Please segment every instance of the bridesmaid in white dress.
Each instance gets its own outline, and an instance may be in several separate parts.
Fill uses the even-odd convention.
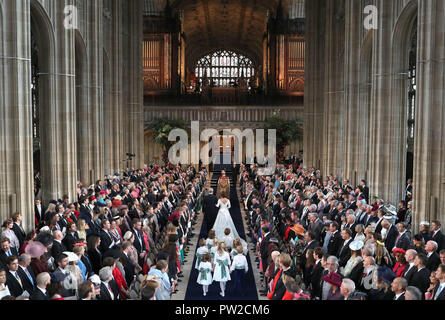
[[[197,283],[203,286],[203,295],[206,296],[208,289],[209,285],[213,282],[211,271],[212,270],[211,257],[209,253],[205,253],[202,258],[202,260],[199,265],[199,273],[197,281]]]
[[[230,272],[229,267],[231,262],[229,253],[226,250],[224,241],[218,244],[218,249],[215,255],[214,262],[214,270],[213,281],[216,281],[220,283],[221,292],[220,294],[223,298],[225,295],[226,282],[231,280]]]

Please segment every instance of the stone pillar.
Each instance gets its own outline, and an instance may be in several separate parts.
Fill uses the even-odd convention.
[[[89,118],[91,122],[91,134],[90,138],[91,146],[91,155],[92,165],[90,175],[93,179],[92,184],[96,180],[102,178],[104,171],[104,129],[105,125],[104,120],[103,91],[103,30],[102,26],[103,16],[103,1],[87,1],[87,45],[89,65],[89,95],[90,113]]]
[[[324,126],[323,122],[324,114],[324,95],[319,93],[324,91],[324,64],[319,61],[325,61],[325,47],[324,36],[326,20],[325,16],[326,12],[326,2],[321,0],[306,1],[306,32],[305,36],[306,40],[305,83],[304,116],[304,135],[303,139],[304,151],[304,165],[307,167],[315,167],[320,168],[322,156],[322,151]]]
[[[326,59],[324,64],[326,69],[325,71],[324,106],[325,111],[324,126],[324,140],[322,144],[324,147],[323,155],[322,172],[326,174],[330,173],[343,175],[343,161],[344,151],[343,146],[344,124],[343,112],[345,98],[344,83],[345,43],[344,39],[345,33],[345,0],[333,0],[327,1],[326,8],[326,36],[325,55]]]
[[[418,15],[418,32],[417,83],[414,156],[413,217],[414,226],[417,232],[420,221],[438,219],[444,225],[445,207],[445,134],[445,111],[443,106],[445,99],[444,83],[445,61],[445,39],[443,35],[445,31],[445,2],[440,0],[418,1],[419,8]]]
[[[53,19],[57,51],[55,59],[56,73],[53,75],[56,82],[55,100],[56,112],[53,132],[49,131],[45,132],[45,127],[43,127],[42,134],[51,135],[51,143],[48,147],[56,152],[55,158],[47,158],[44,152],[42,154],[42,163],[48,163],[48,165],[57,168],[57,173],[49,183],[49,194],[52,199],[57,199],[67,194],[69,201],[76,201],[77,161],[76,130],[75,77],[75,31],[71,29],[66,29],[64,25],[64,17],[63,13],[66,6],[74,5],[75,0],[58,0],[54,2],[55,10],[58,14],[54,15]],[[42,101],[40,106],[44,107],[44,101]]]
[[[16,211],[21,212],[24,218],[23,223],[24,229],[28,231],[34,227],[34,220],[33,203],[34,199],[33,186],[33,156],[32,125],[31,82],[31,58],[30,0],[18,0],[2,2],[4,6],[0,6],[0,25],[4,26],[0,29],[0,85],[1,89],[0,98],[0,220],[3,221]]]
[[[125,2],[126,12],[124,23],[127,35],[126,40],[126,45],[124,69],[124,86],[126,86],[125,106],[126,110],[128,128],[132,128],[128,132],[124,153],[130,152],[136,154],[135,159],[128,164],[136,168],[142,168],[144,163],[144,125],[143,102],[142,62],[143,23],[141,12],[142,12],[142,2],[139,0]]]
[[[370,114],[370,146],[369,150],[370,156],[370,196],[375,195],[394,205],[400,200],[404,184],[402,171],[406,151],[404,147],[406,143],[404,131],[406,127],[406,110],[407,82],[403,75],[408,70],[408,61],[401,63],[402,57],[408,56],[408,50],[404,54],[407,38],[402,40],[402,35],[394,30],[395,23],[398,15],[397,9],[391,1],[379,0],[376,4],[379,9],[378,14],[378,27],[373,37],[372,88]]]
[[[111,103],[110,107],[111,109],[112,125],[113,129],[111,132],[113,144],[112,155],[112,165],[113,171],[120,171],[124,166],[123,162],[125,153],[123,147],[123,132],[125,122],[124,121],[125,115],[123,105],[123,33],[122,26],[123,22],[122,18],[123,4],[123,0],[112,0],[111,9],[112,7],[112,14],[111,47],[112,49],[110,62],[111,68]]]
[[[345,82],[344,127],[343,142],[344,146],[343,169],[344,177],[349,178],[352,184],[357,184],[357,181],[353,181],[354,173],[358,168],[359,158],[363,156],[360,146],[360,142],[361,131],[363,127],[363,122],[359,122],[360,114],[359,108],[360,102],[359,98],[360,48],[360,36],[362,27],[361,15],[357,14],[361,7],[359,1],[350,0],[346,0],[345,7],[345,60],[344,64]],[[359,179],[365,177],[360,175]]]

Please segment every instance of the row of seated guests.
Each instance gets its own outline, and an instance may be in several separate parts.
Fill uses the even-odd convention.
[[[298,294],[299,299],[305,298],[326,300],[351,299],[385,300],[418,299],[444,300],[445,270],[445,238],[441,231],[441,224],[438,220],[421,222],[420,233],[414,234],[411,225],[411,206],[402,209],[400,202],[398,212],[387,210],[382,199],[369,199],[369,189],[363,179],[357,187],[350,186],[348,179],[342,182],[333,174],[323,178],[317,169],[279,165],[272,176],[258,175],[258,165],[240,166],[241,193],[244,201],[250,240],[256,244],[257,264],[261,271],[263,282],[262,295],[274,299],[288,299],[290,293],[295,294],[295,290],[289,288],[300,288],[305,295]],[[283,275],[290,277],[288,286],[283,279]]]
[[[79,298],[79,289],[82,284],[89,281],[102,286],[102,294],[95,294],[95,299],[138,299],[141,286],[140,276],[148,274],[159,282],[168,283],[168,292],[158,291],[157,298],[167,299],[177,291],[175,287],[182,276],[182,267],[185,262],[198,213],[201,209],[202,190],[208,173],[204,170],[197,172],[194,167],[183,168],[179,166],[160,167],[156,166],[142,170],[127,170],[123,176],[115,175],[112,180],[107,178],[86,189],[80,186],[78,203],[69,203],[62,200],[51,202],[46,211],[40,202],[36,200],[36,229],[26,234],[21,225],[22,215],[17,213],[5,222],[0,241],[0,268],[5,274],[4,281],[0,280],[0,295],[7,298],[13,297],[22,299],[54,298]],[[160,260],[167,265],[164,271],[155,275],[149,274]],[[47,293],[46,298],[40,292]]]

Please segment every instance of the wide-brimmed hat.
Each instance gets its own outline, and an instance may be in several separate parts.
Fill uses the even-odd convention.
[[[406,251],[404,249],[400,248],[394,248],[393,251],[394,254],[399,253],[406,254]]]
[[[364,245],[364,243],[362,241],[358,240],[354,241],[353,241],[349,244],[349,248],[354,251],[357,251],[361,249]]]
[[[296,235],[303,236],[305,231],[303,226],[299,224],[295,224],[294,226],[289,229],[293,231],[294,231]]]
[[[393,281],[397,276],[391,269],[386,266],[382,266],[377,269],[377,274],[378,278],[384,281],[385,283],[390,284],[393,282]]]
[[[332,272],[325,276],[324,275],[323,280],[328,283],[335,286],[340,287],[342,283],[342,278],[340,274],[333,272]]]
[[[37,258],[41,257],[46,251],[46,248],[41,242],[37,241],[30,241],[25,248],[25,253],[30,255],[32,259],[33,258]]]
[[[74,252],[68,251],[64,251],[63,254],[67,255],[69,263],[70,262],[78,261],[79,259],[79,258]]]

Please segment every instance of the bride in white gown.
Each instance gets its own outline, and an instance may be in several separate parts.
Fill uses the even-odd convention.
[[[247,242],[239,236],[233,221],[229,210],[231,206],[230,200],[224,197],[220,198],[215,206],[220,208],[216,219],[212,229],[215,231],[215,234],[218,239],[223,239],[225,234],[224,233],[225,228],[230,228],[233,239],[240,238],[245,252],[247,252]]]

